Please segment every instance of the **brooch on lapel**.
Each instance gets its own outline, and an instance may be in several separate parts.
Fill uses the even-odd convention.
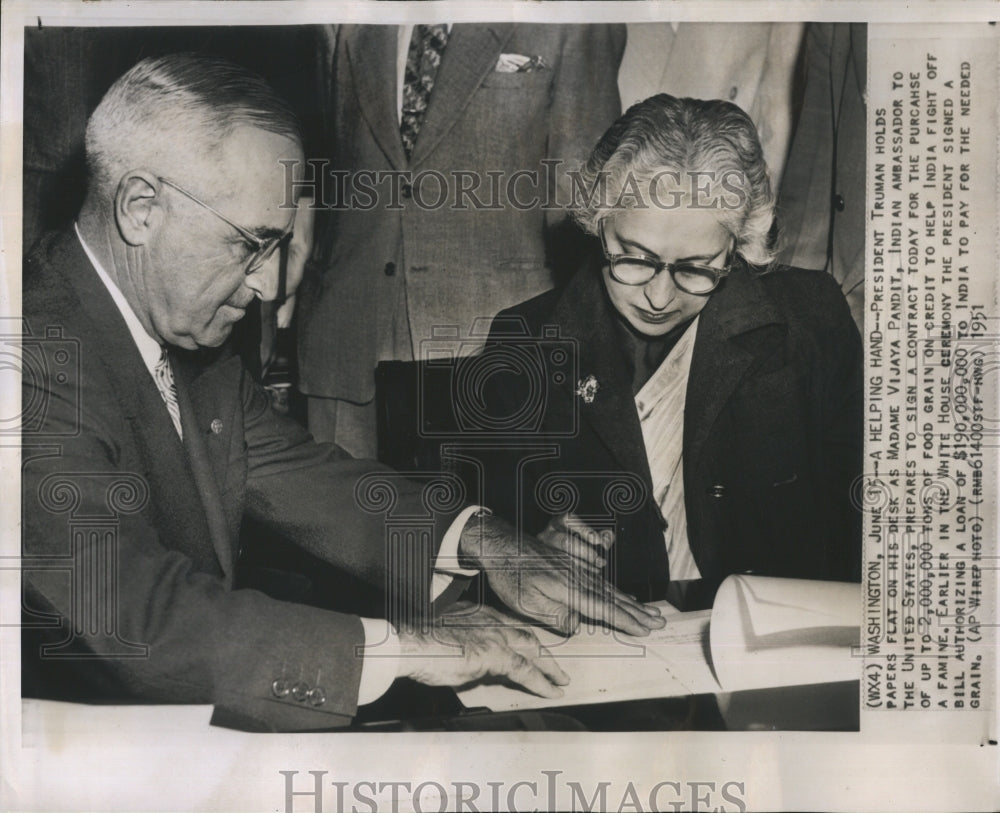
[[[594,400],[597,392],[599,388],[599,384],[595,376],[590,375],[583,379],[579,379],[575,394],[581,397],[584,403],[591,404]]]

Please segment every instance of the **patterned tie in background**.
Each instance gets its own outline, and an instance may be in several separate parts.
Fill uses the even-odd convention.
[[[166,406],[169,414],[179,437],[183,438],[179,408],[177,397],[176,387],[171,368],[169,363],[167,350],[164,346],[161,351],[161,356],[154,370],[154,379]]]
[[[429,100],[444,49],[448,40],[447,25],[414,25],[406,63],[400,124],[400,131],[407,158],[411,156]]]

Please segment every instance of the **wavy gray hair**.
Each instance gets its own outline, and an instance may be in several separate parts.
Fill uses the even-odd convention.
[[[584,199],[573,215],[584,231],[596,235],[601,221],[618,210],[643,206],[677,207],[683,198],[706,201],[717,213],[720,222],[736,238],[735,250],[752,264],[765,265],[774,258],[768,238],[774,216],[774,197],[756,128],[747,114],[734,104],[719,100],[702,100],[659,94],[631,106],[603,135],[578,176]]]

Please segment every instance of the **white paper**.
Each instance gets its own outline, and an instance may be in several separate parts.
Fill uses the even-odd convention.
[[[585,627],[568,640],[544,630],[537,630],[539,640],[547,646],[571,680],[562,697],[554,699],[539,697],[508,685],[494,684],[478,684],[459,692],[459,698],[467,708],[486,707],[496,711],[598,703],[657,697],[672,697],[720,691],[705,654],[710,611],[672,615],[666,626],[644,638],[629,636],[603,628]]]
[[[482,707],[502,711],[613,702],[645,698],[661,698],[772,687],[860,680],[860,660],[853,657],[860,640],[860,584],[734,575],[725,581],[718,592],[713,610],[669,615],[666,626],[644,638],[629,636],[603,628],[584,627],[568,640],[541,628],[535,632],[572,679],[561,698],[538,697],[515,687],[494,683],[482,683],[458,692],[466,708]],[[657,604],[669,614],[669,605]]]
[[[734,576],[725,581],[718,592],[713,610],[710,636],[713,664],[721,686],[730,691],[793,685],[859,680],[861,675],[861,660],[855,656],[860,642],[861,605],[860,584],[743,576]]]

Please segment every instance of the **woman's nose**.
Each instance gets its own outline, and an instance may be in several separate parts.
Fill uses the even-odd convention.
[[[642,289],[651,309],[659,311],[666,309],[676,296],[677,290],[668,269],[663,269]]]

